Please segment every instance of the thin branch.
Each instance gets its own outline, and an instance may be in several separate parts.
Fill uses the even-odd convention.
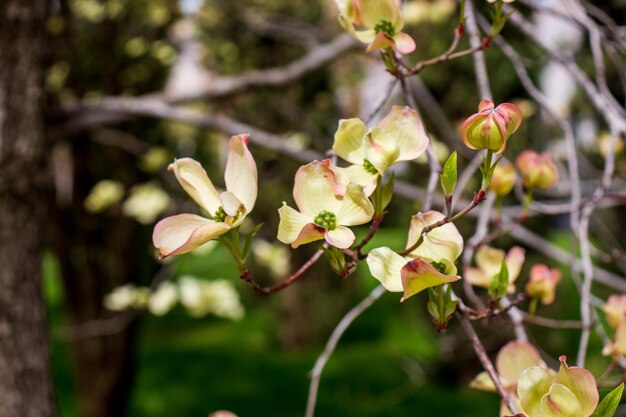
[[[267,295],[272,294],[286,288],[292,284],[297,280],[317,262],[324,253],[322,250],[318,250],[313,254],[311,258],[304,263],[295,273],[275,285],[264,287],[257,283],[252,277],[250,271],[246,269],[241,275],[240,278],[245,281],[254,289],[262,294]]]
[[[334,351],[340,339],[345,332],[356,318],[357,318],[385,293],[385,288],[380,285],[373,289],[367,297],[354,307],[342,318],[333,331],[325,346],[324,350],[318,358],[311,373],[311,379],[308,396],[305,417],[313,417],[316,405],[319,386],[321,375],[327,363]]]
[[[486,63],[483,50],[479,50],[473,54],[474,62],[474,67],[480,93],[481,99],[493,100],[493,96],[491,91]],[[480,33],[475,16],[474,6],[472,0],[467,0],[465,8],[466,14],[466,20],[470,37],[470,43],[473,48],[478,48],[481,44]]]

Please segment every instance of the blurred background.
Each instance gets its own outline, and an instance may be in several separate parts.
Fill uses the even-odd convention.
[[[216,186],[222,187],[227,138],[241,125],[278,135],[293,157],[307,148],[323,153],[330,148],[339,118],[360,117],[372,125],[393,104],[404,104],[399,91],[393,91],[380,112],[373,114],[393,82],[375,55],[367,55],[342,32],[333,0],[55,0],[46,27],[50,40],[46,52],[45,84],[54,196],[46,226],[46,250],[43,265],[45,297],[51,338],[55,393],[61,417],[135,417],[204,416],[218,409],[230,410],[240,417],[303,415],[311,370],[336,322],[377,284],[364,264],[346,281],[331,273],[324,259],[293,286],[271,296],[258,295],[241,280],[225,248],[212,244],[166,262],[158,262],[150,240],[154,222],[167,215],[198,210],[166,168],[174,158],[189,156],[201,161]],[[442,335],[431,325],[423,295],[400,305],[398,294],[386,294],[348,329],[322,377],[317,412],[318,416],[497,416],[498,396],[469,389],[468,382],[482,369],[456,322]],[[302,161],[256,143],[254,130],[250,147],[259,168],[260,195],[246,228],[263,223],[249,263],[255,277],[267,286],[298,268],[316,250],[315,244],[293,251],[275,240],[280,202],[291,202],[293,175]],[[479,98],[471,56],[426,69],[412,84],[438,157],[444,161],[452,150],[459,150],[461,170],[473,156],[456,137],[460,122],[475,111]],[[533,79],[576,128],[583,180],[598,178],[609,136],[567,74],[515,29],[507,26],[502,34],[525,59]],[[547,120],[522,87],[508,59],[494,46],[485,53],[495,102],[512,101],[523,107],[525,123],[506,149],[509,160],[523,149],[550,150],[564,173],[566,156],[559,129]],[[437,55],[449,47],[457,21],[458,6],[454,0],[408,0],[403,3],[407,30],[417,42],[417,51],[408,58],[411,63]],[[521,2],[515,6],[541,29],[544,38],[575,54],[583,70],[594,66],[581,29],[550,14],[537,13]],[[554,305],[538,309],[542,316],[579,320],[578,296],[567,267],[526,246],[528,257],[517,288],[522,288],[531,265],[540,261],[561,268],[564,278]],[[421,201],[395,197],[381,231],[369,246],[403,247],[410,215],[420,210]],[[537,342],[547,357],[575,356],[579,331],[529,327],[531,341]],[[159,98],[220,121],[158,116],[156,110],[127,107],[117,98],[134,97]],[[567,215],[531,217],[526,226],[567,250],[571,242]],[[624,207],[602,209],[591,227],[613,237],[607,245],[626,246]],[[507,319],[494,319],[478,328],[491,355],[513,335]],[[397,177],[423,188],[429,175],[425,159],[398,167]],[[598,376],[610,361],[599,354],[603,343],[592,337],[588,367]],[[625,22],[625,1],[590,2],[619,22]],[[609,66],[607,81],[622,103],[624,73]],[[287,64],[312,55],[315,65],[288,80]],[[253,81],[257,71],[280,68],[274,86]],[[562,201],[571,193],[566,180],[555,191],[538,199]],[[472,235],[475,221],[469,218],[458,223],[463,235]],[[619,147],[616,172],[624,179],[626,162]],[[502,236],[494,245],[504,249],[521,242]],[[624,265],[612,260],[601,266],[617,273]],[[488,17],[488,2],[477,1],[478,13]],[[467,196],[480,185],[476,174],[467,188]],[[329,44],[332,55],[322,59],[319,50]],[[253,80],[232,87],[243,73]],[[504,206],[520,206],[512,195]]]

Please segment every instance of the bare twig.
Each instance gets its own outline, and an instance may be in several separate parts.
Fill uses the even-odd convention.
[[[317,360],[310,376],[311,380],[308,396],[305,417],[313,417],[315,410],[320,380],[324,368],[334,351],[341,337],[355,319],[357,318],[385,293],[385,288],[380,285],[373,289],[367,297],[354,307],[342,318],[333,331],[325,346],[324,350]]]

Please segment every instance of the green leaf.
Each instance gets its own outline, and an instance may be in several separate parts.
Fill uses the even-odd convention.
[[[256,235],[263,225],[263,223],[261,223],[257,225],[247,234],[243,249],[242,258],[245,262],[249,254],[253,237]]]
[[[446,197],[450,196],[453,194],[457,181],[457,155],[456,151],[450,155],[443,168],[443,172],[440,176],[441,184],[443,191]]]
[[[605,397],[600,403],[598,407],[591,417],[613,417],[614,414],[620,402],[624,388],[624,383],[622,383],[608,394]]]
[[[499,273],[493,276],[490,281],[489,288],[489,294],[492,300],[497,300],[501,298],[507,294],[508,287],[509,283],[509,275],[508,268],[506,264],[505,259],[503,259]]]

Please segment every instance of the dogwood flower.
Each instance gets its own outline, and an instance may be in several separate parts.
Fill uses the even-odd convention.
[[[550,268],[543,264],[536,264],[531,268],[530,275],[530,279],[525,288],[526,294],[533,298],[541,299],[542,304],[547,305],[554,303],[556,286],[561,281],[561,272],[557,269]]]
[[[539,353],[536,348],[527,342],[519,341],[514,341],[506,344],[497,354],[495,365],[500,381],[515,403],[519,406],[519,400],[517,397],[517,385],[520,377],[524,370],[533,366],[537,366],[544,369],[548,372],[552,372],[541,358]],[[490,392],[497,392],[495,384],[487,372],[483,371],[476,376],[470,383],[470,387],[478,390]],[[508,416],[512,414],[503,400],[501,402],[500,416]]]
[[[525,252],[523,248],[516,246],[510,249],[508,253],[502,250],[486,246],[481,246],[476,253],[475,260],[478,268],[469,267],[465,269],[464,277],[473,285],[488,288],[492,277],[500,272],[503,260],[505,260],[509,275],[509,286],[508,290],[510,294],[515,291],[514,281],[518,278],[525,259]]]
[[[374,128],[368,129],[360,119],[354,118],[340,120],[338,129],[335,135],[333,149],[336,154],[353,165],[346,168],[332,167],[338,175],[342,184],[354,182],[365,187],[365,194],[370,196],[376,187],[377,178],[384,173],[386,169],[398,162],[414,160],[425,152],[429,143],[429,139],[419,115],[410,107],[393,106],[389,113]]]
[[[462,278],[457,275],[457,269],[454,263],[463,250],[463,238],[453,223],[448,223],[432,230],[424,236],[423,242],[414,250],[406,256],[402,256],[387,247],[380,247],[371,251],[366,259],[371,273],[389,292],[404,292],[401,302],[427,288],[456,281]],[[425,213],[419,213],[412,217],[407,240],[407,249],[414,245],[420,237],[424,228],[445,218],[442,213],[435,211],[429,211]]]
[[[471,116],[462,123],[460,134],[462,139],[467,147],[477,150],[486,149],[500,154],[505,151],[507,139],[521,126],[523,115],[521,110],[517,105],[510,103],[504,103],[494,108],[494,103],[489,100],[482,100],[479,104],[477,113]]]
[[[340,10],[339,20],[342,27],[358,40],[368,44],[367,52],[383,48],[391,47],[403,54],[413,53],[416,47],[415,41],[407,34],[401,31],[404,26],[404,21],[401,15],[399,0],[335,0]],[[355,26],[364,27],[364,30],[357,30]]]
[[[294,249],[303,244],[318,240],[325,239],[330,245],[343,249],[350,247],[355,239],[355,234],[346,226],[353,226],[366,223],[371,220],[374,213],[374,207],[365,195],[361,186],[352,183],[347,186],[344,195],[335,174],[331,169],[329,159],[321,161],[315,161],[299,168],[295,177],[293,196],[299,211],[295,210],[283,202],[283,206],[279,210],[280,220],[278,232],[278,238],[281,242],[290,244]]]
[[[516,160],[516,165],[520,172],[523,180],[525,188],[537,188],[543,190],[547,190],[555,186],[558,181],[558,171],[556,166],[552,160],[550,154],[546,152],[540,154],[531,150],[526,150],[519,154]]]
[[[561,364],[559,371],[556,375],[552,375],[542,367],[533,366],[525,370],[519,378],[517,391],[524,414],[528,417],[589,417],[597,407],[599,398],[596,381],[591,372],[583,368],[569,367],[566,363],[566,356],[559,357]]]
[[[235,135],[230,139],[228,156],[224,175],[226,187],[226,191],[219,193],[200,164],[191,158],[182,158],[169,165],[168,170],[173,171],[182,187],[200,207],[204,209],[212,218],[206,218],[193,214],[181,214],[165,218],[156,224],[153,233],[153,244],[158,250],[159,258],[186,253],[240,225],[248,213],[253,209],[257,195],[257,171],[255,162],[247,147],[249,134]]]
[[[612,328],[617,329],[620,324],[626,320],[626,295],[611,295],[608,299],[607,303],[602,306],[602,310],[603,310],[606,316],[608,322]]]

